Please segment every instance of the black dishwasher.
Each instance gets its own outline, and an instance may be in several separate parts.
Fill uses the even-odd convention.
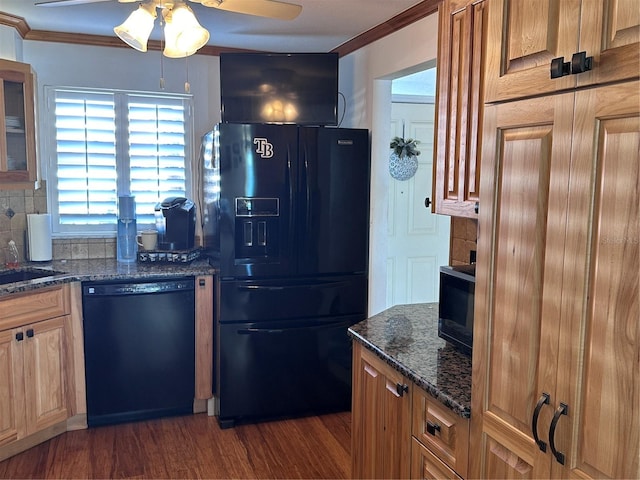
[[[194,278],[128,282],[83,282],[83,311],[87,407],[87,419],[89,427],[188,413],[192,413],[195,387],[195,359]]]

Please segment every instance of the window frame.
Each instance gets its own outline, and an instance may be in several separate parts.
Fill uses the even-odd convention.
[[[44,86],[45,105],[44,126],[41,130],[43,137],[41,142],[43,155],[43,175],[46,180],[48,210],[52,218],[52,237],[59,238],[116,237],[116,223],[97,225],[62,225],[59,221],[58,184],[56,177],[58,164],[57,151],[55,100],[58,92],[68,92],[89,98],[93,95],[113,95],[115,112],[116,146],[117,195],[128,195],[130,191],[130,159],[127,145],[129,139],[127,110],[129,103],[157,99],[161,102],[163,98],[172,101],[181,101],[184,107],[185,152],[184,156],[185,192],[186,196],[191,198],[193,192],[194,160],[195,148],[194,135],[193,94],[183,94],[112,89],[54,86]],[[138,223],[136,227],[140,230],[147,228],[155,228],[155,223]],[[119,175],[123,168],[127,175]]]

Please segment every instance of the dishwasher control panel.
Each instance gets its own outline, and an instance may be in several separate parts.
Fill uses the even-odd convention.
[[[89,283],[83,284],[83,294],[96,296],[115,295],[150,294],[153,293],[163,293],[177,291],[190,290],[194,290],[194,281],[192,277],[187,279],[158,281],[150,282],[122,283]]]

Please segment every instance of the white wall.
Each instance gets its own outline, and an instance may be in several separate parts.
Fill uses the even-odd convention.
[[[434,66],[437,52],[438,15],[434,14],[344,57],[341,61],[340,89],[350,100],[343,126],[367,128],[371,129],[372,155],[370,258],[369,315],[383,311],[386,305],[387,218],[389,174],[388,169],[389,145],[391,138],[391,79]],[[349,76],[343,76],[343,72],[349,72]]]

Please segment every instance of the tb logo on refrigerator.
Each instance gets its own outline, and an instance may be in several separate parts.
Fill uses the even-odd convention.
[[[261,158],[265,159],[273,157],[273,144],[269,142],[266,138],[261,138],[257,137],[252,141],[256,147],[256,153],[260,155]]]

